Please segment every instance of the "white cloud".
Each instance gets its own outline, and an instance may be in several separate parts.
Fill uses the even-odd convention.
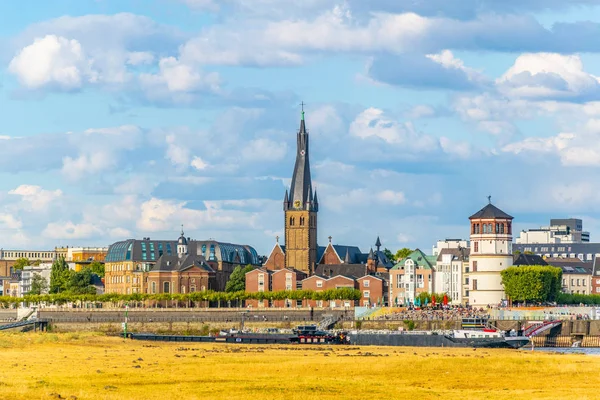
[[[93,174],[116,167],[117,163],[114,157],[107,152],[102,152],[100,151],[92,154],[82,154],[76,157],[67,156],[63,158],[63,162],[62,173],[68,178],[72,180],[79,180],[90,174]]]
[[[190,165],[190,152],[189,148],[180,145],[176,143],[176,139],[175,134],[168,134],[165,139],[167,144],[166,157],[174,165],[178,167],[186,167]]]
[[[195,155],[191,162],[191,166],[197,170],[203,170],[205,169],[210,165],[207,163],[201,158]]]
[[[60,189],[53,190],[53,191],[44,189],[39,186],[33,185],[21,185],[16,188],[8,192],[8,194],[21,196],[22,201],[28,204],[35,211],[44,210],[54,201],[62,197],[63,193]]]
[[[81,45],[77,40],[52,35],[48,35],[42,38],[36,38],[32,44],[22,49],[11,61],[8,68],[11,73],[17,76],[20,82],[27,87],[35,89],[48,85],[55,85],[60,88],[68,90],[80,88],[85,80],[96,80]]]
[[[140,75],[140,81],[144,90],[148,92],[165,92],[184,93],[195,92],[203,90],[215,92],[218,92],[220,88],[220,78],[218,73],[211,73],[205,74],[198,68],[192,65],[186,64],[173,57],[162,58],[159,62],[159,72],[156,74],[145,73]]]
[[[76,224],[71,221],[60,221],[58,222],[50,222],[43,231],[42,235],[47,238],[54,239],[84,239],[103,234],[102,230],[95,225],[86,223]]]
[[[264,138],[260,138],[250,141],[244,150],[243,155],[246,160],[256,161],[261,160],[264,162],[273,162],[281,160],[284,158],[287,152],[287,145],[284,143],[277,142]]]
[[[599,78],[584,71],[583,63],[579,55],[565,55],[554,53],[528,53],[519,56],[512,67],[497,80],[498,89],[510,97],[535,98],[550,98],[565,99],[589,96],[600,97],[600,91]]]
[[[412,150],[433,151],[439,147],[435,139],[429,136],[417,133],[411,124],[402,124],[389,118],[385,115],[383,110],[371,107],[360,113],[350,125],[350,134],[361,139],[378,138],[390,144],[406,146],[406,148]]]
[[[137,66],[137,65],[150,64],[154,61],[154,56],[151,52],[143,51],[137,51],[128,53],[127,64]]]
[[[210,225],[211,229],[253,227],[257,222],[257,214],[253,213],[247,213],[242,211],[222,209],[217,203],[211,202],[205,202],[206,210],[198,210],[186,208],[186,202],[181,202],[163,199],[153,198],[141,204],[141,215],[137,222],[137,227],[143,231],[152,232],[169,230],[173,230],[180,223],[184,223],[188,229],[196,229]]]
[[[394,205],[400,205],[406,203],[406,198],[404,193],[391,190],[385,190],[375,194],[378,200],[384,203],[388,203]]]
[[[22,228],[22,223],[20,219],[19,218],[12,214],[6,213],[0,213],[0,230],[14,230]]]

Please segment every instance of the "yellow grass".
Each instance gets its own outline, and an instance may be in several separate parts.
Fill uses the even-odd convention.
[[[89,334],[25,333],[27,334],[0,334],[0,399],[46,399],[50,398],[107,399],[181,399],[253,399],[463,399],[598,399],[600,357],[579,355],[560,355],[526,351],[382,347],[329,346],[235,345],[145,342]]]

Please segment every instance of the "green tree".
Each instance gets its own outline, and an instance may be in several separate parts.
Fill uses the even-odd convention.
[[[237,292],[245,290],[245,274],[255,269],[250,265],[245,266],[247,267],[242,267],[238,265],[234,269],[226,285],[225,290],[227,292]]]
[[[539,266],[515,266],[507,268],[501,272],[502,282],[506,294],[511,301],[522,302],[537,302],[556,301],[560,293],[562,284],[562,269],[550,266]]]
[[[63,257],[59,257],[58,259],[53,262],[51,271],[50,282],[50,293],[57,293],[62,292],[66,290],[66,284],[70,277],[70,271],[68,265]]]
[[[105,276],[105,268],[104,264],[97,261],[93,261],[83,269],[89,269],[92,273],[97,275],[101,278]]]
[[[407,257],[414,251],[408,248],[403,248],[399,250],[398,250],[395,255],[395,260],[398,262]]]
[[[40,295],[46,293],[48,289],[48,284],[47,279],[43,277],[39,274],[34,272],[31,283],[31,288],[28,294],[33,295]]]
[[[395,255],[388,249],[386,247],[383,251],[384,254],[387,258],[388,259],[393,262],[397,262],[396,261]]]
[[[90,269],[86,268],[79,272],[71,272],[69,277],[66,281],[65,288],[68,293],[75,294],[96,294],[96,288],[92,284],[92,273]]]
[[[21,270],[26,266],[27,266],[31,265],[29,259],[24,257],[20,257],[22,258],[18,258],[13,265],[13,268],[16,270]]]

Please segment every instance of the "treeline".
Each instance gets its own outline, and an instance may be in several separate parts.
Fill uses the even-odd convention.
[[[502,282],[506,294],[509,299],[514,302],[552,302],[557,301],[558,297],[561,293],[562,279],[562,269],[557,267],[536,265],[534,266],[514,266],[501,271]]]
[[[600,305],[600,295],[594,294],[589,295],[579,294],[574,294],[560,293],[557,298],[557,303],[563,305],[576,305],[580,304],[589,305]]]
[[[111,293],[98,295],[92,294],[59,293],[53,294],[27,295],[20,297],[0,296],[0,305],[4,307],[21,303],[35,304],[60,305],[71,303],[79,304],[90,303],[134,304],[139,303],[169,301],[177,303],[195,303],[199,302],[223,305],[229,305],[229,302],[235,302],[235,305],[241,305],[242,300],[267,300],[271,301],[288,299],[293,301],[318,300],[326,301],[333,300],[359,300],[362,294],[359,290],[351,288],[340,288],[316,292],[307,290],[264,292],[247,292],[243,291],[231,292],[224,292],[206,291],[181,294],[162,293],[158,294],[145,294],[139,293],[126,295]]]

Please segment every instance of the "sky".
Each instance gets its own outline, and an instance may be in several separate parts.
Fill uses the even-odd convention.
[[[550,218],[582,217],[593,241],[600,241],[600,0],[164,0],[26,0],[0,3],[0,159],[0,248],[50,249],[56,246],[104,246],[129,238],[177,239],[182,224],[187,237],[253,245],[260,254],[268,254],[283,231],[282,200],[292,174],[301,101],[305,103],[313,179],[320,201],[318,241],[358,246],[366,253],[379,235],[386,248],[418,247],[428,252],[438,239],[469,237],[468,217],[486,205],[488,194],[499,208],[514,216],[517,230],[547,225]]]

